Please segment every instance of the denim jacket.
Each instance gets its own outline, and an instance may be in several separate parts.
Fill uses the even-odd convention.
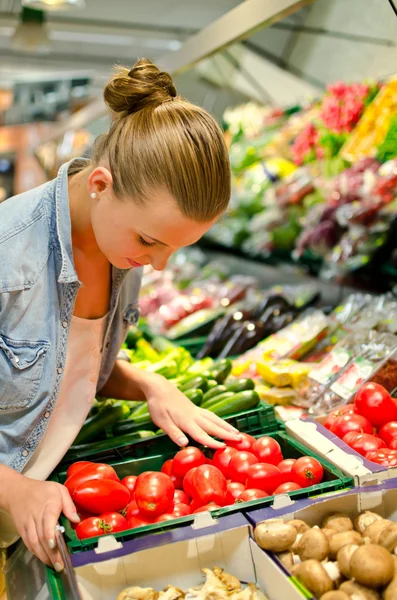
[[[80,285],[73,261],[68,191],[68,170],[70,162],[60,168],[57,178],[39,187],[9,199],[0,204],[0,463],[21,471],[35,450],[43,436],[56,402],[64,372],[69,330],[77,293]],[[104,386],[111,373],[121,345],[125,339],[129,326],[136,323],[139,317],[138,298],[142,274],[141,269],[121,270],[112,267],[112,292],[108,323],[104,339],[99,380],[93,395]]]

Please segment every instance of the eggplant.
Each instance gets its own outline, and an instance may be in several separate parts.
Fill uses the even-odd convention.
[[[282,306],[284,306],[286,311],[292,307],[289,303],[284,297],[279,294],[275,294],[266,297],[256,308],[253,316],[254,320],[262,320],[261,315],[266,311],[272,307],[277,307],[281,309]]]
[[[216,322],[211,332],[209,333],[207,341],[197,355],[197,360],[208,356],[217,357],[226,343],[230,338],[230,337],[239,326],[242,319],[246,319],[250,317],[250,311],[234,311],[233,313],[229,313],[225,315]]]
[[[263,323],[256,321],[244,321],[232,335],[220,354],[219,358],[224,358],[228,356],[237,356],[248,350],[265,338],[265,327]]]

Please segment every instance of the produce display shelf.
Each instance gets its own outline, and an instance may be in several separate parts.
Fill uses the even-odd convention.
[[[246,503],[229,506],[211,512],[215,520],[239,512],[244,514],[255,509],[272,506],[275,501],[279,503],[284,497],[287,501],[305,499],[318,496],[322,494],[333,493],[350,488],[353,484],[353,479],[343,474],[341,470],[322,458],[316,453],[282,431],[275,431],[267,433],[280,444],[284,458],[298,458],[304,455],[313,457],[320,461],[324,469],[324,480],[319,484],[291,492],[289,495],[271,496]],[[166,460],[173,458],[178,448],[174,445],[174,451],[166,450],[160,454],[152,456],[114,461],[107,461],[116,471],[120,478],[130,475],[138,475],[145,471],[159,471]],[[190,515],[173,521],[154,524],[115,534],[114,537],[121,542],[154,533],[166,531],[193,524],[198,515]],[[65,535],[68,548],[71,553],[79,552],[92,549],[96,547],[100,538],[92,538],[85,540],[79,540],[69,521],[65,517],[61,517],[62,524],[65,528]],[[66,470],[60,468],[52,475],[52,480],[62,483],[66,480]],[[86,459],[84,455],[79,459]]]
[[[174,450],[176,452],[176,445],[164,434],[132,441],[127,433],[125,435],[73,447],[68,451],[60,465],[60,469],[66,468],[75,461],[95,457],[95,461],[107,462],[111,460],[117,461],[129,458],[139,458]],[[225,418],[225,420],[242,432],[258,435],[273,431],[280,425],[276,418],[273,406],[262,404],[251,410],[238,413]]]

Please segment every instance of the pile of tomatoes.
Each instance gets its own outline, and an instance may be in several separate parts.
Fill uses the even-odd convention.
[[[314,458],[305,455],[297,459],[284,459],[280,446],[276,440],[267,436],[256,439],[248,434],[241,434],[241,441],[231,443],[214,453],[211,460],[197,447],[187,447],[179,451],[174,458],[166,461],[159,472],[149,471],[136,476],[130,475],[120,481],[114,469],[110,465],[85,462],[74,463],[68,470],[66,484],[82,520],[76,527],[76,535],[82,539],[170,520],[200,512],[213,510],[236,503],[241,503],[304,488],[321,482],[323,477],[323,466]]]
[[[324,423],[325,427],[340,438],[347,444],[370,461],[389,467],[397,467],[397,402],[382,385],[372,382],[363,385],[357,393],[353,403],[342,407],[332,412]]]

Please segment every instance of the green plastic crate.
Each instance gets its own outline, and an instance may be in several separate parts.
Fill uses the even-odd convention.
[[[206,342],[207,340],[207,336],[200,336],[202,337],[183,338],[178,341],[178,345],[183,347],[190,352],[193,357],[197,357],[196,356]]]
[[[282,431],[274,431],[270,434],[280,445],[284,458],[298,458],[303,455],[309,455],[320,461],[324,469],[324,481],[319,484],[291,492],[290,495],[292,499],[296,500],[347,489],[353,486],[353,479],[344,475],[340,470],[322,458],[299,442]],[[126,459],[107,462],[114,467],[120,478],[130,475],[137,475],[144,471],[158,471],[166,460],[174,457],[176,446],[173,451],[165,450],[160,454],[142,458]],[[150,525],[123,532],[112,534],[121,541],[126,541],[131,538],[168,530],[190,524],[194,519],[194,514],[171,521]],[[92,538],[85,540],[78,539],[68,520],[62,515],[61,519],[65,529],[65,538],[70,552],[73,553],[95,548],[99,538]],[[272,505],[275,496],[271,496],[242,504],[236,504],[213,511],[212,515],[217,518],[237,512],[247,512],[254,509],[266,507]],[[66,476],[66,470],[59,468],[52,477],[55,482],[64,483]]]
[[[98,462],[103,462],[123,460],[129,458],[140,458],[163,453],[169,451],[178,451],[175,445],[165,434],[133,441],[128,441],[128,434],[101,441],[88,443],[70,449],[60,464],[60,468],[66,468],[75,461],[86,459],[92,459]],[[261,404],[257,408],[229,416],[225,420],[242,432],[258,435],[273,431],[278,428],[278,423],[273,406]]]

